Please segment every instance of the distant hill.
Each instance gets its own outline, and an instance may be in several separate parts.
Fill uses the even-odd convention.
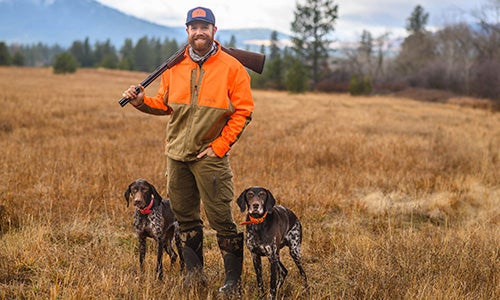
[[[185,26],[170,27],[157,24],[131,16],[93,0],[0,0],[0,40],[10,44],[18,43],[26,45],[40,42],[49,45],[57,44],[63,47],[69,47],[73,41],[79,40],[83,41],[87,36],[92,43],[99,41],[104,42],[109,39],[113,45],[119,48],[128,37],[135,42],[140,38],[145,36],[163,39],[175,39],[180,43],[186,42]],[[269,41],[272,31],[269,29],[258,29],[224,30],[220,29],[215,37],[223,43],[230,41],[231,35],[235,36],[238,47],[247,48],[252,44],[251,48],[258,48],[252,41],[259,40]],[[287,39],[286,35],[279,33],[279,38]]]

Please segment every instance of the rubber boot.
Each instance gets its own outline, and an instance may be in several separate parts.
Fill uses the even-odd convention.
[[[224,285],[219,289],[219,293],[228,298],[241,298],[241,278],[243,259],[243,233],[241,232],[232,236],[221,236],[217,235],[218,243],[224,261],[225,277]]]
[[[186,274],[183,284],[183,288],[202,287],[206,287],[206,278],[203,273],[203,232],[202,227],[197,227],[190,230],[180,232],[182,252],[184,258]]]

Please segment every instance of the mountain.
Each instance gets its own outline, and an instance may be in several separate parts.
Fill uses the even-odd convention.
[[[56,44],[65,48],[71,46],[73,41],[82,41],[88,38],[91,43],[109,41],[119,49],[127,37],[136,42],[140,37],[158,38],[162,40],[166,38],[174,39],[181,43],[186,41],[185,26],[170,27],[157,24],[128,15],[110,7],[101,4],[94,0],[0,0],[0,40],[8,44],[13,44],[17,43],[27,45],[41,42],[50,46]],[[268,29],[244,29],[240,30],[218,30],[216,38],[224,43],[229,41],[232,35],[236,37],[237,47],[246,48],[257,48],[255,41],[269,41],[272,31]],[[282,38],[288,38],[283,34],[278,34]]]

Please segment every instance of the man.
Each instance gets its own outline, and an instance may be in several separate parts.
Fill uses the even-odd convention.
[[[168,125],[166,151],[167,161],[168,191],[173,211],[179,223],[182,242],[182,250],[186,263],[187,272],[184,285],[194,285],[201,280],[204,285],[203,264],[203,225],[200,215],[200,198],[203,199],[206,215],[210,225],[217,233],[218,242],[223,258],[225,270],[225,284],[218,290],[225,294],[239,293],[243,258],[243,233],[238,231],[232,215],[230,204],[234,196],[233,176],[228,158],[228,153],[232,146],[238,139],[250,121],[254,107],[250,86],[250,77],[245,68],[234,58],[221,50],[221,44],[213,39],[217,31],[214,15],[210,9],[196,6],[187,13],[186,30],[188,37],[188,46],[182,61],[162,74],[160,87],[156,96],[152,97],[145,96],[144,88],[140,86],[141,92],[135,93],[136,86],[132,86],[122,94],[141,112],[159,115],[171,114]]]

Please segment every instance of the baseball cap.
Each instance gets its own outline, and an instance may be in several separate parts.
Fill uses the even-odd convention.
[[[202,21],[215,25],[215,17],[211,10],[207,8],[201,7],[196,7],[188,11],[186,21],[186,25],[194,21]]]

